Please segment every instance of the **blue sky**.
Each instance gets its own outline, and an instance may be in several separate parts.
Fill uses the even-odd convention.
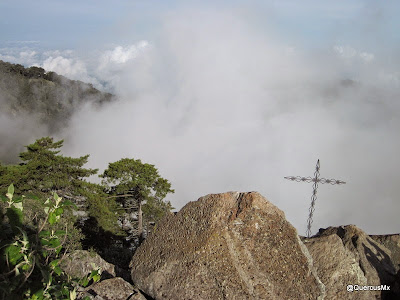
[[[205,194],[230,191],[258,191],[285,212],[288,219],[300,232],[304,231],[311,193],[311,185],[285,181],[283,176],[312,176],[317,159],[321,159],[321,176],[347,181],[345,186],[320,186],[314,222],[315,228],[346,224],[355,224],[370,233],[397,233],[400,225],[398,194],[400,141],[397,134],[400,123],[400,76],[399,1],[177,1],[0,1],[0,59],[29,66],[36,65],[74,79],[90,82],[100,89],[114,92],[120,100],[102,109],[85,107],[75,113],[69,126],[55,138],[65,139],[65,153],[72,156],[90,155],[88,167],[104,169],[108,163],[124,157],[139,158],[158,167],[161,175],[170,180],[176,193],[169,198],[177,209]],[[0,112],[0,134],[25,145],[27,133],[17,137],[14,128],[36,128],[30,135],[33,140],[49,134],[44,128],[39,136],[37,124],[21,125],[18,120],[12,121]]]
[[[168,1],[94,1],[59,1],[55,0],[23,1],[4,1],[0,1],[0,45],[5,48],[14,42],[29,41],[39,41],[39,46],[53,49],[83,47],[88,40],[94,43],[118,43],[122,40],[139,40],[144,38],[151,39],[160,26],[160,19],[164,13],[183,7],[196,8],[207,7],[211,10],[233,10],[240,13],[251,15],[252,20],[261,31],[267,27],[273,27],[275,33],[288,43],[316,46],[334,41],[341,43],[361,43],[370,48],[376,48],[376,41],[389,46],[399,42],[399,36],[396,30],[400,24],[396,17],[399,6],[395,1],[378,2],[374,1],[200,1]]]

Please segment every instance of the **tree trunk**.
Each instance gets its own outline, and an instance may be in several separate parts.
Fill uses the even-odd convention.
[[[138,230],[139,244],[139,246],[144,239],[143,234],[143,226],[142,209],[142,204],[140,200],[139,199],[138,208]]]

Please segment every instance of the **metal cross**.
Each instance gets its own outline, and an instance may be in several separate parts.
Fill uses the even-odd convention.
[[[307,222],[307,229],[306,234],[308,238],[310,237],[311,233],[311,226],[313,222],[312,218],[315,208],[314,209],[316,198],[317,200],[317,190],[319,181],[321,184],[328,183],[333,185],[338,184],[345,184],[346,182],[340,180],[332,179],[319,178],[320,163],[318,158],[318,160],[316,166],[316,170],[314,174],[314,178],[308,177],[293,176],[283,177],[286,179],[299,182],[314,182],[313,187],[313,193],[311,197],[311,205],[309,209],[309,216]]]

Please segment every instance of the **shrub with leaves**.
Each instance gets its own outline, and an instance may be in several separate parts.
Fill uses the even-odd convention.
[[[87,286],[91,281],[100,281],[100,269],[96,269],[89,276],[82,279],[73,279],[68,277],[59,266],[67,251],[64,245],[68,232],[68,226],[63,230],[57,230],[56,226],[62,217],[65,209],[75,204],[64,200],[55,193],[45,202],[44,213],[44,219],[38,221],[38,227],[33,229],[23,225],[23,214],[24,210],[23,203],[24,197],[14,197],[14,186],[10,184],[6,197],[1,197],[6,206],[6,210],[2,220],[0,238],[0,271],[0,299],[69,299],[73,300],[77,298],[77,289],[79,285]]]

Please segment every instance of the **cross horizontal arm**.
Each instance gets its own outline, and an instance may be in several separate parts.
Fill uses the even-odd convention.
[[[286,179],[298,182],[318,182],[323,184],[326,183],[333,185],[338,184],[345,184],[346,182],[339,180],[334,179],[316,178],[307,177],[293,176],[289,176],[287,177],[283,177]]]

